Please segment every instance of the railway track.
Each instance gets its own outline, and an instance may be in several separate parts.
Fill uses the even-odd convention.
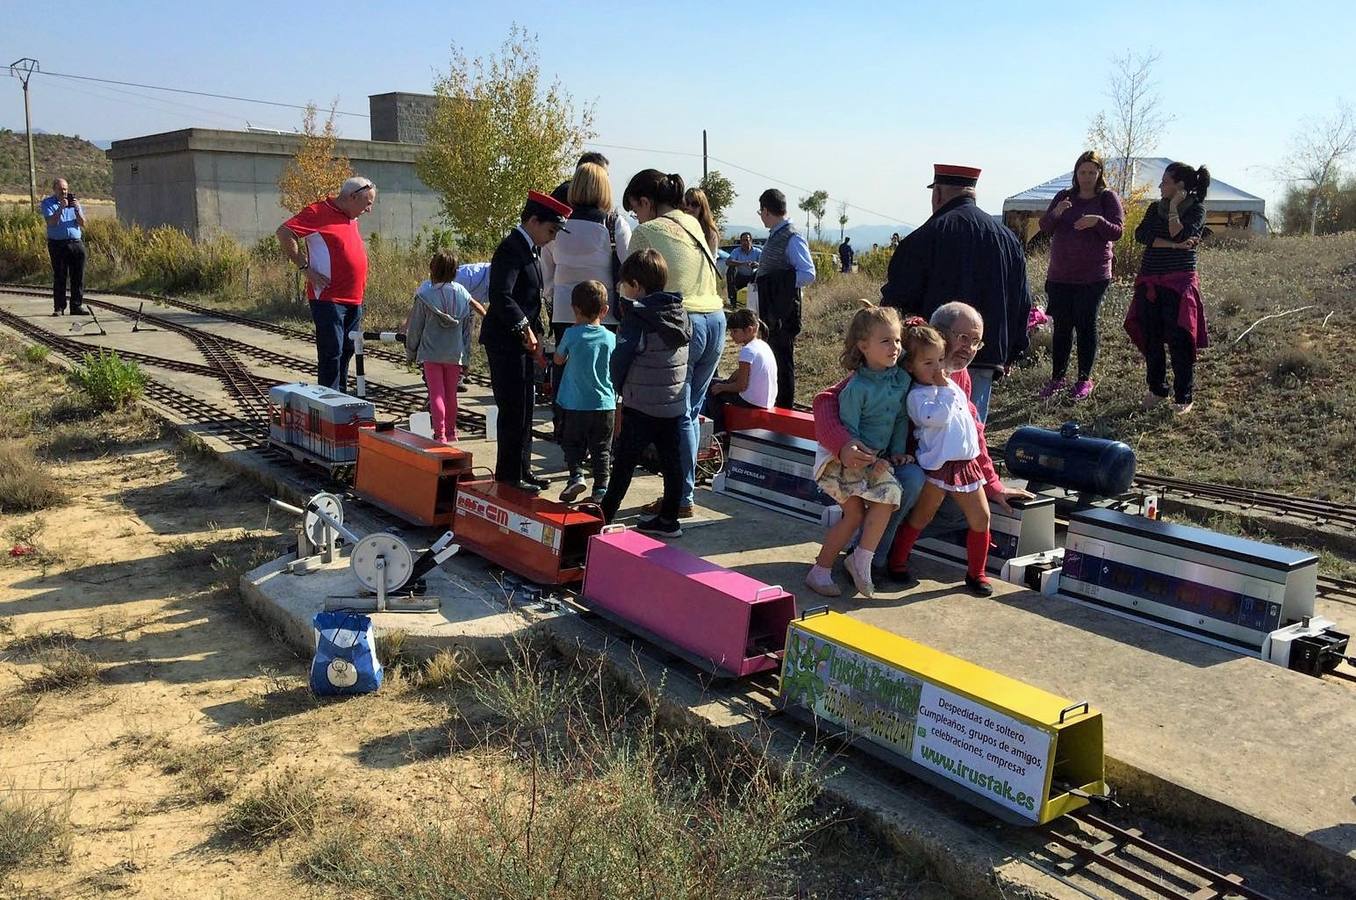
[[[1356,507],[1325,500],[1140,473],[1135,480],[1135,487],[1159,493],[1163,498],[1201,499],[1246,511],[1259,510],[1284,518],[1301,519],[1323,528],[1356,530]],[[90,300],[91,305],[185,335],[197,345],[208,334],[215,355],[244,357],[292,371],[311,373],[313,362],[219,335],[152,313],[145,313],[106,299]],[[162,295],[129,292],[120,295],[142,299],[223,321],[313,344],[315,335],[305,330]],[[368,393],[371,400],[404,417],[426,409],[423,395],[368,381]],[[237,364],[222,358],[221,364],[228,367],[211,373],[233,390],[230,382],[236,382],[248,396],[255,390]],[[472,433],[485,433],[484,415],[472,410],[458,409],[458,425]],[[364,349],[368,355],[403,364],[404,354],[371,342]],[[48,296],[45,290],[27,285],[0,284],[1,291],[32,296]],[[165,365],[143,354],[119,351],[122,357],[153,365]],[[1356,583],[1346,588],[1330,586],[1330,592],[1356,600]],[[489,384],[486,376],[467,374],[470,383]],[[1004,447],[991,447],[993,459],[1002,460]]]
[[[147,301],[288,338],[314,345],[315,340],[314,332],[294,326],[278,323],[172,297],[144,292],[120,291],[118,295]],[[365,355],[404,365],[405,357],[403,352],[386,347],[374,342],[368,342],[364,349]],[[0,282],[0,288],[7,292],[38,296],[47,296],[48,292],[31,286]],[[489,385],[489,378],[483,374],[464,372],[463,379],[469,383],[485,386]]]

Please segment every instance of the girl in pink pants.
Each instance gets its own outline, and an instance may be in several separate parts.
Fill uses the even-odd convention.
[[[417,288],[406,329],[406,362],[422,364],[428,394],[434,440],[449,442],[456,440],[457,392],[468,344],[465,340],[472,310],[484,316],[484,310],[455,279],[458,263],[452,251],[441,250],[430,261],[430,277]]]

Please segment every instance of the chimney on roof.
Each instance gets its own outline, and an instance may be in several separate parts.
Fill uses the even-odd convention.
[[[436,107],[437,97],[433,95],[399,92],[369,95],[371,140],[415,144],[426,144],[427,125]]]

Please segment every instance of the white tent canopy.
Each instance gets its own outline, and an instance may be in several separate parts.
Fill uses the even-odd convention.
[[[1205,205],[1212,212],[1248,212],[1265,215],[1265,201],[1261,198],[1245,192],[1212,177]],[[1072,185],[1073,173],[1069,172],[1006,199],[1003,204],[1003,213],[1011,211],[1044,213],[1057,192]],[[1146,189],[1150,198],[1157,199],[1159,195],[1157,187],[1166,168],[1173,160],[1163,157],[1145,157],[1132,160],[1135,188]]]

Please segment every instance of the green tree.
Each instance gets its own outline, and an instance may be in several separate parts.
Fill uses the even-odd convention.
[[[698,186],[705,192],[713,215],[718,225],[724,225],[726,212],[732,204],[737,194],[730,180],[717,170],[710,170],[700,181]]]
[[[838,223],[840,226],[840,243],[844,240],[846,223],[850,220],[847,213],[848,205],[846,201],[842,201],[839,205],[839,210]]]
[[[344,181],[353,174],[349,160],[343,155],[335,155],[337,140],[334,128],[335,109],[333,104],[322,128],[317,126],[317,106],[308,103],[304,114],[302,138],[296,154],[285,167],[278,181],[281,205],[294,214],[312,203],[336,195]]]
[[[462,237],[464,249],[488,254],[517,222],[528,189],[548,191],[572,168],[586,141],[592,136],[593,106],[585,103],[576,115],[573,99],[557,80],[544,87],[538,61],[537,39],[515,24],[497,55],[471,60],[454,45],[448,73],[435,81],[434,88],[438,100],[427,130],[427,144],[415,164],[422,181],[440,194],[444,219]]]
[[[822,220],[826,212],[826,206],[829,195],[825,190],[817,190],[808,196],[800,198],[799,209],[807,213],[807,231],[810,227],[810,220],[813,216],[816,239],[820,239]]]

